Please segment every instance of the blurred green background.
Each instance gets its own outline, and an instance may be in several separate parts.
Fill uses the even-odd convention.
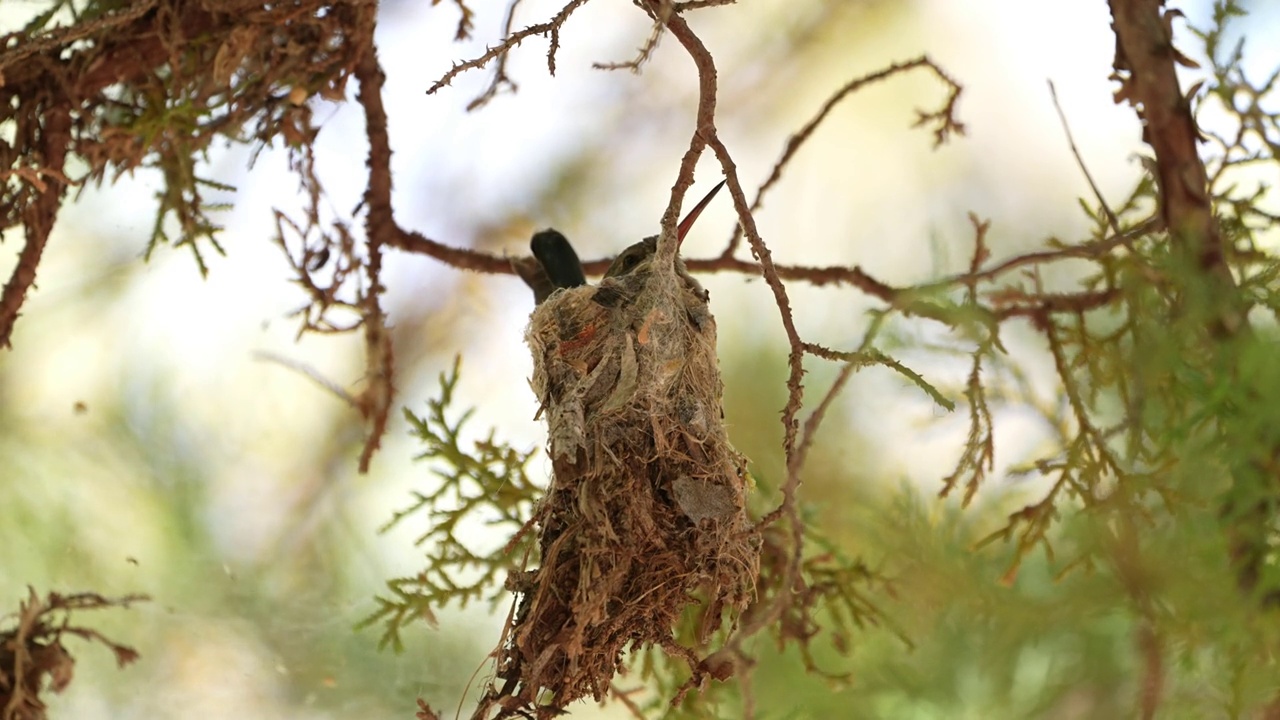
[[[108,188],[87,188],[62,215],[9,352],[0,355],[0,607],[15,608],[26,589],[150,594],[154,602],[77,618],[143,653],[140,662],[120,672],[107,650],[76,643],[77,680],[51,711],[64,718],[412,718],[417,696],[450,715],[466,689],[482,686],[505,607],[441,613],[438,627],[414,626],[400,655],[376,650],[377,632],[352,630],[389,577],[415,573],[421,557],[412,520],[383,535],[376,530],[432,480],[398,413],[368,476],[354,471],[364,428],[355,412],[296,372],[254,356],[259,351],[289,357],[346,387],[359,387],[364,352],[358,337],[296,337],[291,311],[305,303],[271,238],[271,208],[293,213],[302,202],[278,147],[248,168],[249,150],[235,146],[213,154],[208,172],[238,189],[215,198],[235,204],[206,280],[185,251],[162,249],[144,263],[159,179],[141,171]],[[763,181],[788,138],[842,83],[926,52],[966,87],[959,110],[969,135],[935,151],[929,133],[910,130],[914,109],[938,106],[945,88],[921,74],[873,87],[842,104],[798,158],[757,219],[779,263],[856,264],[885,282],[907,285],[964,269],[970,247],[969,210],[994,221],[989,240],[996,259],[1086,232],[1075,198],[1089,193],[1069,150],[1045,84],[1052,79],[1088,167],[1109,197],[1126,193],[1138,175],[1139,128],[1132,112],[1111,102],[1112,37],[1105,4],[1006,0],[758,0],[690,15],[718,61],[720,80],[719,125],[748,187]],[[802,489],[805,510],[839,548],[898,579],[876,602],[897,627],[866,627],[845,657],[819,642],[818,660],[841,681],[806,673],[796,657],[756,642],[755,703],[764,718],[1104,718],[1132,716],[1137,687],[1132,620],[1115,601],[1114,580],[1086,575],[1064,593],[1037,552],[1010,585],[1000,584],[1010,558],[1008,547],[968,548],[1043,487],[998,476],[967,511],[934,497],[968,430],[964,410],[948,416],[892,372],[876,367],[857,374],[822,431]],[[488,82],[487,70],[464,75],[436,96],[423,91],[456,60],[477,55],[500,32],[505,3],[477,3],[476,40],[454,44],[455,7],[407,1],[381,3],[380,54],[387,69],[398,221],[447,244],[522,254],[532,230],[555,225],[590,259],[607,256],[654,230],[692,128],[696,88],[689,59],[669,37],[641,75],[593,70],[590,63],[628,60],[649,33],[648,19],[627,3],[590,3],[564,28],[556,78],[547,77],[543,40],[525,42],[507,69],[521,88],[471,115],[463,108]],[[458,408],[475,406],[476,437],[491,426],[516,447],[542,447],[522,333],[532,301],[515,276],[478,276],[389,250],[386,277],[402,404],[419,411],[456,355],[463,356]],[[786,347],[771,296],[758,279],[720,274],[703,278],[717,314],[729,433],[764,483],[778,479]],[[320,104],[319,169],[340,218],[363,190],[364,148],[358,107]],[[859,341],[873,303],[855,290],[788,286],[804,338],[844,350]],[[1232,700],[1212,678],[1233,659],[1208,654],[1179,668],[1168,717],[1231,717]],[[929,326],[898,328],[903,356],[941,388],[959,389],[967,361],[917,349],[941,340]],[[1050,434],[1031,412],[1008,411],[997,416],[997,463],[1001,469],[1030,458]],[[1245,56],[1262,73],[1277,65],[1277,7],[1257,1],[1239,30],[1253,38]],[[1052,401],[1053,375],[1032,335],[1015,324],[1004,337],[1032,387]],[[704,215],[684,249],[691,258],[716,254],[734,229],[730,204],[719,200]],[[515,24],[539,22],[560,7],[554,1],[526,0]],[[812,399],[830,383],[835,367],[810,360],[806,384]],[[5,3],[0,19],[15,27],[40,3]],[[622,709],[581,704],[571,717],[626,717]],[[720,177],[713,159],[703,158],[694,195]],[[1205,23],[1208,2],[1181,3],[1193,23]],[[19,243],[0,245],[0,269],[7,273]],[[530,469],[545,476],[550,464],[539,454]]]

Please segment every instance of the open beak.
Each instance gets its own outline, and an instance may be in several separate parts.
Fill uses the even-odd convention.
[[[722,180],[701,200],[692,208],[678,226],[678,243],[681,243],[697,218],[726,182]]]

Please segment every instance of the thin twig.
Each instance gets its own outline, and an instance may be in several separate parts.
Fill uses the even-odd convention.
[[[626,691],[621,689],[614,683],[610,683],[610,694],[621,702],[632,716],[638,720],[645,720],[646,716],[641,707],[629,697],[641,688]]]
[[[136,0],[125,9],[103,15],[91,21],[54,28],[29,38],[23,33],[10,33],[0,38],[0,47],[11,47],[10,39],[19,38],[23,41],[15,45],[9,50],[0,54],[0,84],[3,84],[3,70],[35,54],[60,48],[139,18],[155,6],[157,0]]]
[[[1164,225],[1160,217],[1150,217],[1126,231],[1099,240],[1078,245],[1042,251],[1020,254],[993,267],[975,272],[971,271],[912,287],[910,291],[930,291],[958,285],[965,285],[994,279],[1016,269],[1071,258],[1097,258],[1118,247],[1130,244],[1134,241],[1159,230]]]
[[[485,53],[468,61],[455,65],[441,77],[427,90],[427,94],[432,94],[449,85],[454,78],[466,71],[483,67],[496,58],[502,57],[529,37],[540,35],[549,36],[551,42],[548,53],[548,63],[550,74],[555,75],[555,54],[559,44],[558,32],[571,14],[590,0],[572,0],[549,21],[529,26],[519,31],[509,34],[498,44],[488,48]]]
[[[781,178],[784,169],[799,150],[813,135],[839,103],[860,89],[919,68],[929,69],[950,87],[949,97],[941,110],[931,114],[919,113],[922,118],[935,118],[941,121],[940,129],[935,132],[936,144],[942,143],[951,131],[963,133],[963,125],[954,119],[954,110],[963,87],[945,73],[932,59],[925,55],[905,62],[895,63],[875,72],[864,75],[847,83],[826,100],[816,114],[799,130],[789,138],[781,156],[775,163],[768,177],[759,187],[750,208],[753,213],[762,206],[764,196]],[[737,224],[721,257],[726,258],[732,257],[740,244],[742,233],[742,226]]]
[[[596,62],[591,65],[594,69],[609,70],[629,69],[634,73],[639,73],[641,66],[649,60],[656,49],[663,33],[665,26],[660,22],[654,22],[649,36],[637,52],[636,57],[629,61],[617,63],[608,63]]]
[[[1072,153],[1108,220],[1112,232],[1118,237],[1122,234],[1118,217],[1109,206],[1086,166],[1075,142],[1066,117],[1058,98],[1053,80],[1047,80],[1052,101],[1061,123]]]
[[[473,111],[487,103],[496,96],[502,87],[507,87],[514,93],[518,88],[517,84],[506,75],[506,67],[511,53],[507,52],[498,55],[493,77],[483,93],[471,101],[466,107],[468,112]],[[507,38],[511,36],[516,11],[522,0],[511,0],[508,6],[504,27],[503,36]]]
[[[323,376],[316,369],[297,361],[274,353],[263,351],[254,351],[253,358],[263,361],[275,363],[298,373],[345,402],[353,408],[358,408],[357,399],[332,380]]]

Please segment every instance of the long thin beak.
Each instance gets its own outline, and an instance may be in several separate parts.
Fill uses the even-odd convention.
[[[683,239],[691,228],[694,222],[713,198],[724,185],[725,181],[722,180],[701,200],[692,208],[678,226],[678,243],[682,243]]]

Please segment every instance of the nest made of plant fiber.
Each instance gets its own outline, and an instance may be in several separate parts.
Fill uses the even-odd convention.
[[[499,717],[533,709],[548,718],[581,697],[603,698],[627,651],[657,645],[689,661],[697,682],[707,673],[722,679],[728,674],[696,660],[719,628],[732,625],[753,596],[759,565],[759,539],[745,512],[746,460],[729,445],[722,418],[722,385],[716,355],[716,329],[705,292],[679,265],[656,269],[653,262],[630,274],[555,293],[533,312],[526,336],[535,363],[532,384],[547,420],[554,477],[537,513],[541,566],[510,583],[521,596],[498,661],[497,680],[476,715],[501,706]],[[699,621],[696,637],[678,640],[675,625],[691,609]]]

